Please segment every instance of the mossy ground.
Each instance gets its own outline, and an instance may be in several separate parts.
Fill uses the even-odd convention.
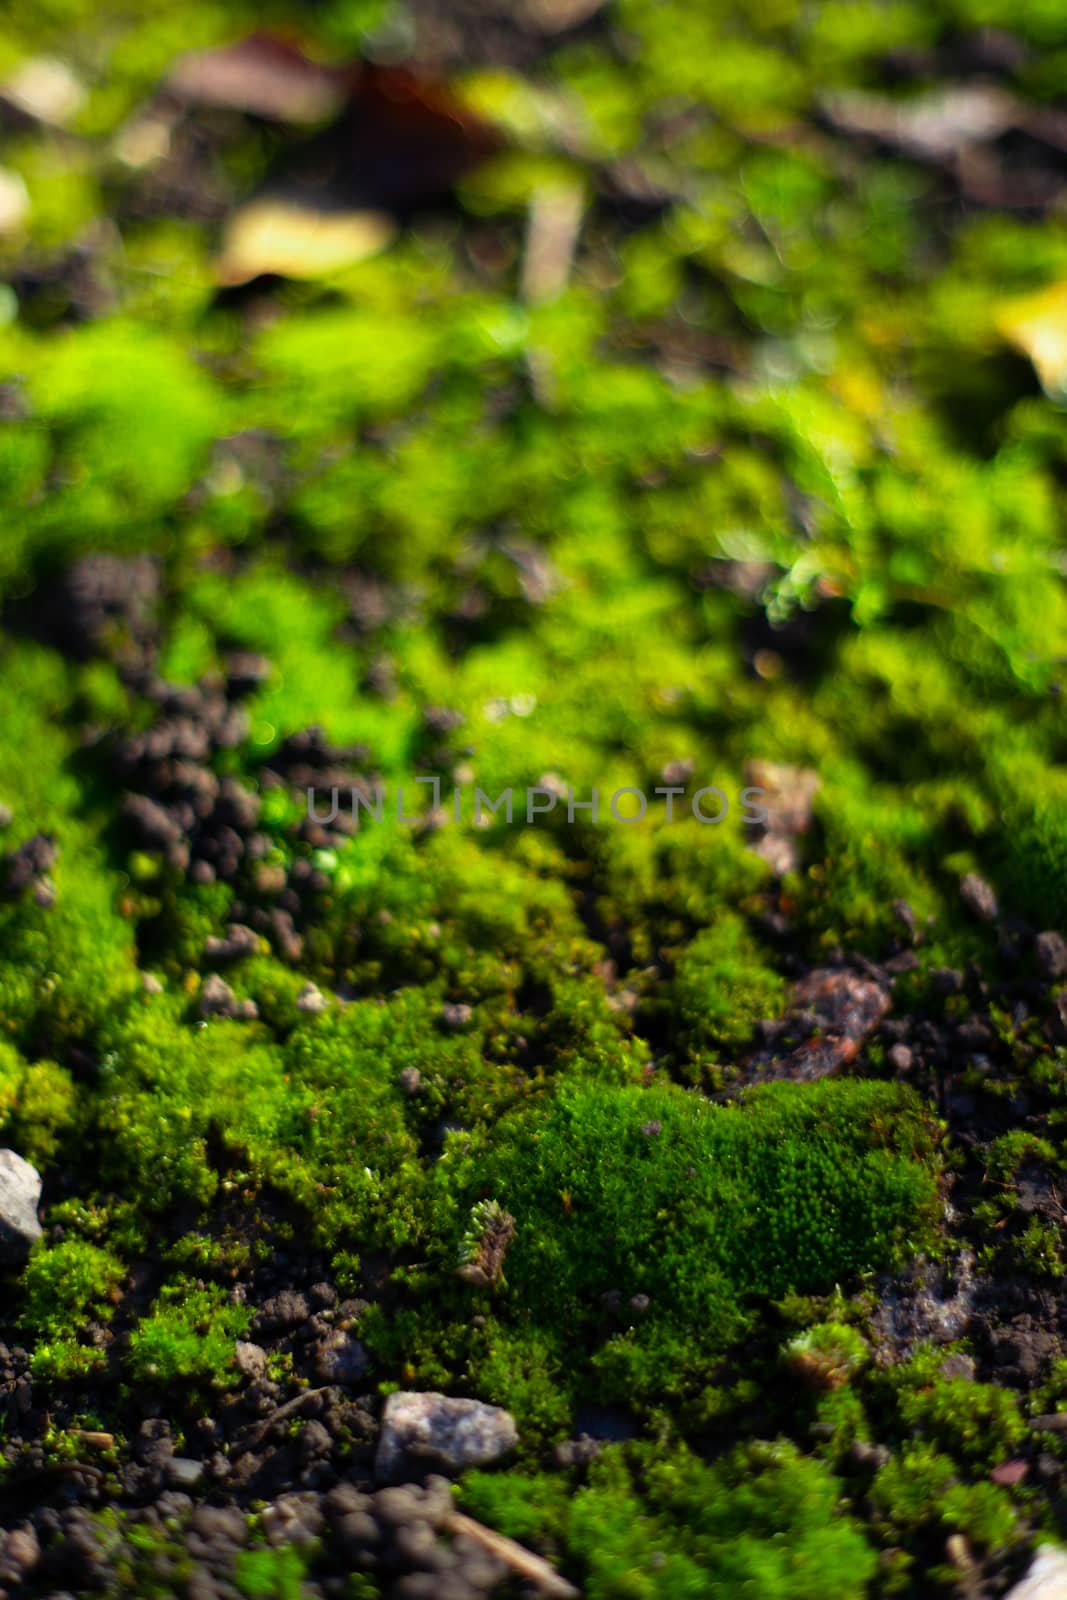
[[[517,1464],[465,1478],[458,1495],[474,1515],[553,1556],[593,1599],[946,1593],[982,1576],[999,1593],[1037,1534],[1062,1528],[1063,1434],[1029,1449],[1028,1419],[1067,1398],[1060,1306],[1066,1012],[1062,982],[1037,965],[1029,934],[1067,924],[1065,413],[1000,331],[1004,304],[1067,275],[1067,220],[1059,204],[1014,211],[961,190],[961,172],[836,132],[826,107],[841,90],[908,97],[987,74],[1005,29],[999,73],[1031,109],[1055,105],[1067,56],[1067,24],[1056,6],[979,0],[753,7],[622,0],[557,38],[514,23],[449,31],[432,5],[99,6],[25,3],[0,32],[0,73],[42,53],[67,58],[87,91],[67,130],[15,115],[4,161],[27,185],[27,221],[2,241],[0,779],[6,858],[39,832],[58,847],[47,886],[0,900],[0,1136],[43,1172],[45,1238],[5,1284],[2,1334],[26,1354],[35,1410],[15,1411],[3,1469],[24,1507],[47,1464],[80,1459],[79,1430],[115,1435],[89,1501],[109,1550],[125,1515],[118,1469],[147,1402],[184,1432],[226,1400],[268,1261],[315,1254],[342,1296],[360,1297],[370,1397],[400,1386],[448,1389],[509,1407],[521,1428]],[[179,129],[164,173],[124,160],[120,136],[178,52],[275,23],[334,59],[405,37],[406,17],[469,103],[505,130],[509,148],[406,223],[389,250],[320,282],[216,286],[217,223],[300,139],[235,111],[207,119],[201,147]],[[232,874],[203,872],[133,827],[125,793],[153,797],[135,742],[181,719],[181,691],[241,701],[244,725],[186,761],[256,799],[256,843]],[[797,978],[833,961],[883,963],[905,950],[892,1015],[912,1024],[910,1070],[881,1031],[833,1082],[738,1087]],[[463,818],[412,829],[387,811],[349,836],[308,834],[301,787],[272,777],[306,728],[390,793],[430,773],[464,789]],[[951,1262],[969,1246],[988,1296],[955,1339],[887,1337],[879,1303],[915,1259]],[[793,869],[778,878],[745,829],[739,799],[750,760],[814,770],[820,784]],[[546,300],[522,294],[525,229],[548,183],[582,190],[584,220],[567,286]],[[727,818],[611,820],[608,796],[673,783],[726,791]],[[186,1593],[175,1528],[125,1545],[108,1581],[121,1592]],[[328,1552],[250,1548],[234,1580],[246,1595],[309,1594]],[[1045,1298],[1039,1367],[997,1378],[1000,1288]],[[601,793],[602,818],[555,809],[527,827],[521,794],[536,785]],[[593,1407],[617,1407],[632,1437],[603,1444],[591,1467],[567,1451]],[[259,912],[253,941],[220,969],[241,1016],[204,1007],[219,941]],[[461,1275],[490,1216],[515,1224],[485,1282]],[[472,786],[516,792],[516,820],[471,825]],[[998,892],[1000,916],[977,920],[959,888],[976,871]],[[265,656],[266,671],[231,695],[238,652]],[[281,1351],[270,1381],[307,1386]],[[1029,1476],[989,1478],[1023,1451]]]

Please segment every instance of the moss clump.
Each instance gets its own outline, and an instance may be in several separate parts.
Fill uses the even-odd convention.
[[[890,1085],[857,1082],[769,1086],[749,1094],[739,1106],[716,1107],[678,1088],[564,1087],[546,1109],[499,1125],[499,1149],[446,1157],[441,1178],[461,1191],[472,1182],[490,1187],[517,1221],[508,1255],[509,1307],[573,1347],[596,1348],[603,1339],[604,1304],[613,1303],[641,1325],[610,1340],[600,1359],[643,1393],[663,1387],[667,1370],[696,1365],[722,1349],[749,1324],[748,1296],[826,1290],[857,1271],[887,1266],[929,1234],[935,1205],[934,1132],[912,1093]]]
[[[710,1594],[758,1593],[774,1600],[816,1600],[828,1593],[854,1600],[866,1594],[878,1560],[856,1521],[842,1508],[840,1487],[825,1464],[802,1456],[790,1442],[781,1441],[739,1447],[711,1468],[682,1447],[656,1455],[644,1448],[607,1447],[590,1471],[588,1484],[567,1497],[550,1476],[522,1479],[473,1473],[463,1479],[463,1503],[476,1515],[514,1537],[551,1539],[568,1552],[591,1600],[658,1600],[698,1600]]]
[[[725,913],[694,939],[681,956],[666,1000],[679,1034],[693,1059],[709,1054],[728,1057],[751,1046],[756,1023],[765,1018],[776,1018],[785,1009],[787,986],[780,976],[762,960],[755,942],[747,932],[742,919]]]
[[[307,1555],[292,1545],[280,1549],[264,1548],[239,1552],[235,1566],[234,1579],[239,1592],[249,1600],[300,1600],[305,1593],[303,1582],[308,1566]]]
[[[1013,901],[1022,913],[1034,917],[1043,925],[1061,926],[1067,922],[1067,782],[1061,771],[1043,774],[1037,794],[1024,792],[1013,800],[999,848],[1005,880],[1011,883]]]
[[[242,1305],[233,1303],[221,1287],[180,1281],[163,1288],[149,1315],[141,1320],[130,1336],[129,1366],[132,1377],[145,1384],[176,1382],[208,1384],[216,1388],[225,1388],[235,1380],[232,1368],[235,1341],[248,1330],[253,1313]]]
[[[1015,1453],[1027,1433],[1015,1394],[994,1385],[976,1383],[963,1379],[930,1378],[923,1372],[927,1364],[921,1360],[913,1367],[905,1367],[899,1378],[903,1386],[899,1398],[900,1419],[913,1436],[927,1439],[952,1459],[971,1468],[990,1468]]]
[[[969,1483],[963,1480],[951,1457],[938,1451],[931,1443],[906,1444],[901,1454],[879,1470],[871,1487],[869,1497],[876,1524],[886,1523],[896,1536],[911,1534],[929,1526],[932,1512],[944,1533],[961,1533],[981,1549],[997,1549],[1010,1545],[1018,1536],[1014,1512],[1008,1492],[988,1482]]]
[[[22,1277],[19,1326],[35,1339],[30,1363],[35,1376],[47,1381],[77,1380],[105,1366],[105,1350],[86,1342],[83,1336],[90,1321],[106,1322],[112,1317],[126,1271],[122,1260],[112,1252],[73,1236],[48,1247],[42,1243],[33,1250]]]
[[[854,1328],[842,1323],[825,1323],[814,1326],[790,1340],[782,1349],[782,1361],[787,1371],[815,1391],[840,1389],[861,1369],[868,1359],[868,1348],[861,1334]]]
[[[99,546],[142,545],[160,537],[147,526],[173,508],[207,458],[210,443],[225,415],[216,390],[178,341],[122,319],[111,319],[49,342],[46,356],[35,363],[31,387],[40,423],[47,427],[50,449],[40,468],[62,489],[42,497],[30,515],[32,557],[55,559]]]
[[[520,1431],[520,1447],[529,1447],[530,1456],[538,1457],[544,1442],[564,1437],[572,1421],[572,1397],[566,1359],[555,1332],[544,1332],[526,1327],[508,1327],[500,1318],[486,1317],[479,1339],[467,1357],[466,1377],[473,1392],[513,1413]]]
[[[75,1237],[50,1246],[37,1245],[23,1273],[20,1326],[46,1336],[68,1335],[77,1332],[81,1322],[91,1316],[107,1318],[113,1309],[109,1302],[125,1274],[122,1262],[108,1251]]]
[[[67,1147],[84,1122],[84,1111],[71,1072],[52,1061],[36,1061],[11,1074],[6,1085],[0,1077],[0,1097],[7,1090],[13,1100],[7,1137],[25,1158],[40,1167],[54,1160],[61,1149]]]

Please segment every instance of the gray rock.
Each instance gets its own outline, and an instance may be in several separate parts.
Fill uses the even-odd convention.
[[[476,1400],[450,1397],[434,1392],[399,1392],[389,1395],[384,1408],[375,1471],[379,1481],[392,1481],[405,1472],[432,1466],[438,1470],[453,1473],[490,1464],[513,1450],[518,1438],[516,1423],[508,1411]]]
[[[276,1548],[286,1544],[308,1544],[318,1537],[324,1525],[324,1519],[315,1493],[291,1492],[282,1495],[272,1504],[265,1506],[261,1514],[261,1524],[268,1543]]]
[[[245,1544],[248,1532],[245,1517],[236,1507],[220,1508],[202,1505],[197,1507],[190,1520],[190,1528],[206,1540],[219,1544]]]
[[[237,1341],[235,1349],[235,1366],[241,1375],[251,1380],[259,1378],[265,1373],[267,1364],[267,1354],[259,1345],[245,1341]]]
[[[762,760],[753,760],[746,764],[744,775],[746,784],[759,791],[759,805],[766,815],[763,822],[750,822],[749,813],[756,815],[756,806],[745,808],[746,830],[752,847],[770,866],[778,878],[798,868],[801,860],[800,839],[811,829],[814,800],[821,786],[820,778],[814,771]]]
[[[297,1009],[304,1013],[311,1015],[317,1015],[326,1010],[328,1002],[326,998],[318,987],[313,982],[307,982],[295,1001]]]
[[[172,1487],[183,1490],[195,1487],[200,1481],[204,1472],[204,1464],[200,1461],[190,1458],[174,1456],[167,1461],[164,1470],[167,1481]]]
[[[260,944],[259,936],[253,929],[245,925],[233,923],[228,926],[225,938],[208,937],[205,946],[205,956],[209,959],[217,962],[238,960],[257,951]]]
[[[1036,1432],[1067,1433],[1067,1412],[1056,1412],[1039,1415],[1030,1419],[1029,1425],[1031,1430]]]
[[[201,1017],[221,1016],[230,1019],[254,1020],[258,1015],[258,1008],[252,999],[239,1000],[228,984],[216,974],[211,974],[204,982],[200,994],[199,1009]]]
[[[292,1290],[284,1290],[270,1298],[260,1307],[256,1320],[256,1328],[267,1333],[283,1332],[299,1326],[308,1320],[311,1314],[310,1304],[305,1294]]]
[[[1067,942],[1059,932],[1052,930],[1038,933],[1034,943],[1034,951],[1036,963],[1042,976],[1052,983],[1067,978]]]
[[[324,1383],[351,1384],[361,1380],[368,1368],[370,1359],[363,1343],[345,1330],[334,1329],[327,1334],[317,1349],[315,1363],[316,1373]]]
[[[989,923],[995,920],[999,911],[997,896],[991,885],[975,873],[967,873],[961,879],[959,889],[961,901],[967,910],[978,920]]]
[[[976,1363],[972,1357],[963,1353],[955,1353],[945,1358],[940,1369],[941,1376],[946,1379],[963,1379],[969,1381],[974,1381],[976,1374]]]
[[[31,1523],[10,1530],[5,1539],[0,1535],[0,1547],[2,1551],[2,1563],[0,1569],[4,1574],[4,1581],[17,1585],[40,1563],[41,1551],[37,1535]]]
[[[324,1507],[329,1517],[336,1521],[349,1514],[367,1512],[372,1504],[370,1496],[361,1492],[352,1481],[342,1480],[327,1493],[324,1500]]]
[[[308,1464],[330,1457],[333,1447],[333,1440],[325,1425],[316,1418],[312,1418],[304,1423],[299,1436],[299,1450],[302,1461]]]
[[[1044,1544],[1039,1546],[1029,1569],[1023,1579],[1010,1590],[1004,1600],[1067,1600],[1067,1552],[1053,1545]]]
[[[888,1464],[891,1457],[891,1451],[884,1445],[857,1439],[852,1442],[849,1452],[850,1459],[859,1465],[876,1471]]]
[[[3,1148],[0,1152],[0,1265],[19,1265],[26,1259],[33,1245],[42,1236],[42,1228],[36,1216],[42,1185],[41,1176],[33,1166],[12,1150]]]
[[[442,1027],[448,1031],[459,1031],[468,1025],[473,1015],[473,1010],[470,1004],[445,1002],[442,1006],[440,1015]]]

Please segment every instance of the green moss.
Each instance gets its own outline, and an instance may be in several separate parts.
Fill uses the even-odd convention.
[[[1019,1238],[1013,1242],[1015,1260],[1019,1269],[1036,1277],[1056,1280],[1062,1277],[1067,1269],[1063,1256],[1061,1231],[1056,1224],[1032,1218]]]
[[[1011,883],[1013,902],[1022,914],[1034,917],[1043,924],[1061,924],[1067,921],[1067,829],[1064,823],[1064,800],[1067,796],[1067,779],[1060,771],[1043,774],[1040,792],[1024,791],[1014,797],[1000,844],[1004,873]]]
[[[500,1198],[517,1222],[506,1265],[512,1305],[540,1326],[565,1328],[570,1343],[596,1338],[604,1296],[614,1294],[624,1308],[636,1294],[647,1297],[646,1328],[608,1343],[606,1362],[629,1347],[629,1392],[653,1392],[664,1384],[662,1339],[674,1360],[696,1369],[748,1326],[747,1295],[828,1289],[851,1273],[891,1263],[903,1248],[915,1248],[931,1224],[936,1188],[931,1162],[932,1132],[909,1093],[888,1085],[831,1083],[800,1089],[779,1085],[750,1094],[740,1106],[719,1109],[674,1087],[642,1089],[564,1088],[546,1110],[499,1128],[501,1147],[445,1155],[442,1178],[460,1189],[475,1182]]]
[[[31,1373],[46,1384],[76,1383],[100,1372],[107,1364],[106,1352],[102,1349],[84,1345],[75,1338],[44,1339],[37,1340],[31,1358]],[[76,1443],[70,1454],[77,1454]]]
[[[546,1474],[527,1477],[473,1473],[465,1475],[461,1492],[463,1507],[509,1536],[568,1552],[589,1596],[650,1600],[655,1596],[688,1597],[756,1591],[771,1596],[864,1595],[877,1561],[854,1520],[845,1514],[834,1478],[821,1463],[803,1457],[786,1440],[740,1448],[711,1468],[680,1447],[652,1461],[633,1451],[633,1477],[623,1447],[606,1447],[590,1472],[588,1484],[568,1495],[558,1480]]]
[[[1015,1129],[991,1142],[985,1154],[985,1161],[990,1177],[1001,1182],[1006,1182],[1016,1177],[1021,1167],[1029,1162],[1053,1165],[1057,1162],[1057,1153],[1050,1141],[1022,1129]]]
[[[559,1337],[546,1332],[508,1329],[495,1319],[488,1319],[475,1351],[468,1360],[466,1376],[472,1390],[491,1403],[503,1406],[515,1416],[522,1442],[528,1448],[534,1443],[564,1437],[573,1417],[566,1353]]]
[[[784,980],[760,958],[758,950],[739,917],[719,916],[714,926],[701,932],[680,958],[667,1001],[692,1058],[711,1052],[729,1057],[751,1046],[757,1021],[778,1016],[785,1010],[787,990]]]
[[[67,1146],[84,1117],[76,1086],[69,1071],[53,1062],[37,1061],[26,1067],[19,1080],[17,1099],[11,1115],[10,1137],[24,1157],[39,1166],[49,1164],[63,1146]]]
[[[206,459],[209,442],[222,423],[223,411],[213,387],[175,340],[116,318],[52,340],[42,349],[27,347],[25,352],[38,418],[51,430],[50,473],[64,486],[33,509],[29,522],[34,557],[66,555],[98,544],[135,546],[146,537],[148,522],[172,509]],[[9,572],[21,546],[17,542],[6,554]]]
[[[928,1376],[922,1361],[901,1371],[900,1415],[903,1423],[916,1438],[927,1438],[950,1459],[975,1467],[990,1468],[1016,1452],[1026,1432],[1026,1425],[1019,1412],[1018,1401],[1011,1392],[990,1384],[978,1384],[965,1379],[946,1379]]]
[[[250,1600],[301,1600],[305,1592],[303,1581],[307,1568],[306,1556],[302,1551],[291,1545],[279,1549],[269,1548],[242,1551],[238,1554],[235,1571],[235,1580],[240,1593]]]
[[[236,1381],[232,1368],[235,1341],[247,1331],[252,1317],[251,1311],[229,1299],[221,1288],[188,1282],[179,1282],[163,1288],[149,1315],[141,1320],[130,1335],[129,1368],[133,1378],[148,1385],[173,1382],[207,1384],[222,1389]]]
[[[102,1367],[106,1361],[105,1350],[82,1343],[81,1336],[90,1320],[107,1322],[113,1315],[119,1287],[127,1272],[121,1259],[109,1251],[73,1236],[50,1246],[36,1245],[22,1274],[18,1303],[19,1326],[35,1340],[30,1360],[34,1376],[52,1382],[82,1378]]]
[[[865,1364],[869,1354],[866,1342],[856,1329],[842,1323],[824,1323],[812,1327],[790,1340],[781,1351],[782,1360],[788,1371],[811,1388],[818,1390],[834,1390],[846,1384]]]
[[[899,899],[914,911],[919,968],[894,983],[894,1012],[955,1024],[978,996],[939,996],[929,971],[980,963],[997,1040],[960,1085],[1000,1117],[1021,1089],[1047,1129],[997,1138],[984,1154],[982,1200],[966,1207],[987,1269],[1054,1282],[1064,1270],[1055,1229],[1015,1203],[1032,1166],[1057,1180],[1065,1056],[1037,1005],[1023,1023],[994,990],[1027,974],[959,902],[959,874],[974,870],[1035,927],[1067,921],[1061,683],[1067,640],[1060,499],[1067,453],[1061,403],[1002,340],[1001,301],[1067,277],[1067,223],[945,203],[922,160],[828,129],[828,96],[883,93],[887,50],[944,62],[976,28],[1023,40],[1011,90],[1036,114],[1060,91],[1067,25],[1050,1],[688,7],[679,0],[622,0],[592,28],[540,40],[538,69],[462,72],[464,90],[509,132],[507,155],[464,176],[450,205],[404,224],[389,250],[331,279],[217,294],[213,224],[159,214],[198,112],[176,124],[165,168],[130,167],[121,130],[180,52],[293,20],[317,59],[356,56],[385,8],[395,31],[368,54],[392,56],[406,19],[377,0],[322,0],[313,6],[51,0],[21,6],[0,43],[0,68],[58,53],[88,89],[69,130],[23,123],[5,160],[26,178],[32,212],[0,242],[2,592],[0,802],[14,809],[0,855],[42,830],[55,837],[54,905],[0,892],[0,1129],[44,1173],[55,1242],[37,1247],[14,1294],[35,1377],[54,1385],[113,1385],[122,1348],[82,1342],[140,1258],[174,1275],[133,1334],[126,1376],[168,1401],[225,1381],[243,1313],[226,1295],[270,1249],[259,1226],[268,1210],[329,1257],[339,1288],[361,1296],[384,1261],[390,1292],[360,1320],[378,1380],[476,1393],[516,1413],[531,1476],[481,1475],[468,1503],[565,1563],[590,1595],[843,1594],[946,1577],[930,1565],[950,1531],[992,1550],[1014,1538],[1013,1499],[984,1476],[1021,1442],[1018,1404],[988,1386],[945,1384],[931,1355],[886,1372],[867,1360],[855,1280],[936,1241],[937,1128],[916,1097],[881,1082],[777,1088],[713,1106],[679,1082],[723,1092],[796,975],[840,949],[882,960],[900,949]],[[118,604],[86,663],[51,626],[65,563],[100,549],[154,557],[161,586],[145,666],[185,685],[222,670],[234,648],[264,651],[271,671],[248,698],[249,737],[216,762],[261,794],[264,861],[310,861],[326,875],[294,963],[260,949],[225,974],[257,1020],[200,1019],[206,940],[223,932],[245,887],[202,883],[125,841],[112,744],[91,732],[146,727],[156,712],[133,687],[143,641]],[[315,722],[394,788],[429,770],[464,786],[465,818],[423,833],[386,819],[322,850],[297,837],[305,797],[271,789],[263,771],[283,739]],[[671,770],[735,791],[754,757],[812,768],[822,782],[795,873],[778,882],[733,812],[722,824],[607,817],[614,788],[655,789]],[[545,303],[521,291],[526,211],[563,178],[587,203],[568,283]],[[588,1483],[536,1469],[596,1397],[626,1401],[663,1456],[607,1450]],[[239,200],[305,136],[225,114],[209,120],[212,181]],[[470,793],[543,783],[601,793],[602,818],[471,825]],[[863,1510],[886,1559],[877,1579],[833,1469],[856,1490],[855,1438],[897,1443]],[[160,1597],[188,1576],[164,1537],[134,1560],[99,1520],[121,1587]],[[251,1551],[243,1581],[262,1594],[300,1592],[304,1571],[281,1552]],[[733,1438],[782,1426],[815,1441],[815,1462],[785,1444],[733,1451]],[[729,1454],[712,1468],[674,1443],[678,1426]],[[651,203],[599,193],[639,169]],[[506,1213],[517,1227],[496,1265],[486,1237]],[[319,1017],[296,1006],[308,979],[327,995]],[[889,94],[906,118],[924,83]],[[438,734],[432,706],[464,719]]]
[[[932,1444],[919,1443],[906,1446],[900,1457],[880,1468],[869,1493],[875,1516],[887,1519],[898,1536],[928,1525],[934,1515],[944,1533],[960,1533],[981,1549],[1001,1549],[1021,1537],[1009,1495],[991,1483],[960,1483],[952,1457],[939,1453]]]

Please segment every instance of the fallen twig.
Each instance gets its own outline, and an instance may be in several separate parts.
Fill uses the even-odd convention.
[[[523,299],[536,303],[551,299],[564,289],[570,274],[584,209],[584,197],[580,183],[547,185],[536,191],[530,202],[521,288]]]
[[[580,1591],[561,1575],[546,1561],[512,1539],[457,1511],[451,1511],[443,1524],[445,1531],[455,1535],[463,1534],[475,1540],[519,1574],[541,1588],[545,1594],[564,1600],[580,1600]]]
[[[298,1413],[311,1397],[326,1393],[330,1386],[322,1386],[315,1388],[307,1389],[275,1409],[258,1422],[252,1424],[234,1439],[231,1453],[234,1459],[246,1454],[264,1439],[272,1427],[278,1422]]]

